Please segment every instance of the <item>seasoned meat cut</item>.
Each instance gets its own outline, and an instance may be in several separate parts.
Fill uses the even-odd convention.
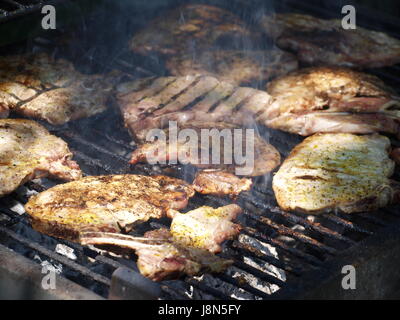
[[[239,233],[241,229],[240,225],[233,223],[232,220],[236,219],[238,215],[242,213],[242,209],[237,204],[231,204],[218,208],[214,208],[206,206],[200,207],[186,213],[175,212],[174,214],[170,213],[173,218],[170,229],[174,241],[186,246],[204,249],[214,253],[220,252],[222,249],[220,244],[226,240],[235,238]]]
[[[195,52],[200,49],[205,48],[217,47],[222,48],[239,48],[246,44],[246,40],[254,39],[255,43],[260,37],[260,33],[249,30],[241,20],[234,14],[226,10],[214,6],[199,4],[187,4],[172,10],[150,22],[140,31],[135,34],[131,40],[129,45],[131,50],[136,53],[147,55],[151,53],[156,53],[164,55],[178,55],[184,52]]]
[[[7,56],[0,57],[0,115],[6,117],[10,111],[27,116],[48,121],[52,124],[59,125],[75,119],[86,117],[99,113],[106,109],[106,102],[112,91],[114,82],[119,76],[117,71],[106,75],[85,75],[77,71],[72,64],[62,59],[54,59],[46,54],[38,54]]]
[[[209,194],[219,196],[229,195],[231,198],[235,199],[241,192],[250,190],[252,184],[252,180],[247,178],[240,178],[233,174],[228,172],[216,170],[204,170],[198,172],[193,182],[193,187],[196,192],[203,194]]]
[[[104,233],[83,233],[80,239],[81,243],[87,245],[113,245],[134,250],[138,258],[137,265],[141,274],[146,277],[154,281],[159,281],[178,278],[183,275],[195,276],[205,272],[212,272],[221,273],[233,263],[233,261],[221,258],[206,250],[192,247],[188,247],[174,241],[170,232],[168,229],[162,228],[145,233],[145,238],[137,238],[124,235]]]
[[[180,140],[173,143],[171,139],[164,141],[160,139],[153,142],[146,143],[139,146],[132,154],[130,163],[134,164],[139,162],[160,163],[173,160],[185,164],[191,164],[199,168],[206,169],[222,170],[229,172],[233,172],[238,175],[251,176],[260,176],[271,172],[280,162],[280,154],[273,146],[268,143],[252,129],[243,128],[238,125],[222,122],[192,121],[179,126],[179,130],[190,130],[195,133],[193,141]],[[206,136],[203,130],[208,130],[210,134]],[[216,135],[213,135],[211,130],[215,130]],[[208,141],[208,145],[204,144],[204,140]],[[243,159],[239,159],[238,155],[243,156]]]
[[[71,160],[72,154],[65,142],[59,138],[50,134],[46,129],[34,121],[19,119],[0,119],[0,196],[10,193],[27,181],[34,179],[48,176],[64,180],[75,180],[80,178],[82,174],[77,163]]]
[[[341,20],[326,20],[317,18],[309,15],[290,13],[279,14],[264,16],[261,20],[261,27],[270,37],[274,39],[279,47],[283,49],[287,49],[297,54],[298,59],[302,62],[311,65],[330,65],[365,68],[370,68],[387,66],[400,63],[400,40],[392,37],[384,33],[370,30],[361,27],[357,25],[356,29],[343,29]]]
[[[194,189],[185,182],[181,180],[165,176],[119,175],[111,175],[107,176],[91,176],[72,182],[55,186],[31,198],[25,206],[27,212],[31,218],[33,228],[43,233],[57,237],[76,241],[80,231],[96,231],[113,232],[128,231],[138,223],[146,221],[151,218],[159,218],[164,216],[169,209],[182,209],[187,205],[188,199],[194,195]]]
[[[266,109],[270,102],[270,96],[264,91],[246,87],[235,87],[228,83],[219,81],[215,77],[203,76],[185,76],[183,77],[170,77],[148,78],[122,84],[117,87],[117,97],[120,109],[126,126],[134,137],[140,141],[145,141],[147,133],[152,129],[162,129],[168,126],[169,121],[175,121],[179,124],[183,124],[189,121],[224,122],[253,125],[255,114]]]
[[[389,179],[394,170],[394,162],[389,158],[390,140],[386,137],[377,134],[360,136],[346,133],[337,133],[333,134],[317,134],[307,138],[297,146],[293,150],[273,178],[273,189],[279,206],[285,210],[290,210],[311,213],[334,212],[338,210],[349,213],[374,210],[385,206],[393,202],[398,196],[398,185]]]
[[[317,132],[345,132],[362,134],[377,132],[385,132],[397,134],[399,130],[399,123],[400,97],[377,77],[345,68],[331,67],[306,68],[292,73],[268,83],[267,91],[272,97],[271,103],[264,112],[259,114],[257,120],[273,128],[303,135],[310,135]]]
[[[249,85],[262,82],[280,76],[282,76],[298,68],[298,63],[295,56],[276,48],[262,51],[260,50],[255,51],[251,50],[209,50],[192,53],[181,54],[172,56],[167,59],[166,64],[167,69],[173,76],[202,75],[206,75],[215,77],[222,81],[236,85]]]

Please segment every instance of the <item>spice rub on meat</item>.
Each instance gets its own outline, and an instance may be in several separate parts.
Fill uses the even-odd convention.
[[[169,209],[182,209],[187,205],[188,199],[194,195],[194,190],[190,185],[181,180],[165,176],[149,176],[128,174],[126,175],[90,176],[69,183],[58,185],[30,198],[25,207],[31,218],[33,228],[43,233],[57,237],[76,241],[80,232],[87,231],[99,231],[112,232],[129,231],[138,223],[146,221],[151,218],[160,218],[166,215]]]

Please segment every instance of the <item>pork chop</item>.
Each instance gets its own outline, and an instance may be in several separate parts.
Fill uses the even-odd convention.
[[[18,119],[0,119],[0,196],[8,194],[15,190],[19,186],[30,180],[48,176],[66,180],[75,180],[80,178],[82,174],[77,163],[71,160],[72,154],[65,142],[59,138],[50,134],[46,129],[34,121]]]
[[[220,47],[225,48],[239,48],[246,44],[246,39],[259,39],[260,33],[249,30],[240,19],[240,18],[228,11],[214,6],[201,4],[187,4],[174,9],[150,22],[146,24],[145,28],[135,34],[129,44],[131,50],[136,53],[147,55],[154,53],[165,55],[175,55],[185,52],[195,52],[202,48]]]
[[[169,209],[182,209],[187,205],[188,199],[194,195],[194,191],[191,186],[181,180],[165,176],[121,175],[112,175],[108,176],[97,176],[85,177],[77,181],[55,186],[31,198],[25,207],[31,218],[33,229],[49,235],[74,241],[77,240],[79,232],[86,231],[101,231],[112,232],[129,231],[138,223],[144,222],[151,218],[159,218],[165,215]]]
[[[232,265],[233,261],[221,258],[206,250],[192,247],[188,247],[174,241],[171,234],[168,229],[162,228],[145,233],[145,238],[139,239],[129,236],[116,234],[102,233],[83,233],[79,241],[86,245],[90,244],[95,245],[113,245],[134,250],[138,257],[137,264],[139,270],[142,275],[154,281],[159,281],[179,278],[183,275],[195,276],[205,272],[212,272],[221,273],[228,267]]]
[[[176,163],[191,164],[202,169],[207,169],[222,170],[228,172],[233,172],[238,175],[251,176],[260,176],[271,172],[280,162],[280,154],[272,145],[268,143],[252,129],[243,128],[239,125],[235,125],[230,123],[220,122],[192,121],[178,127],[178,131],[189,130],[194,134],[192,140],[180,139],[174,143],[166,132],[166,142],[161,139],[140,145],[132,154],[130,163],[135,164],[139,162],[148,162],[152,164],[161,163]],[[204,134],[204,130],[208,130],[208,135]]]
[[[208,76],[185,76],[183,77],[170,77],[148,78],[120,84],[117,88],[117,99],[126,126],[134,138],[140,141],[145,141],[147,133],[152,129],[162,129],[168,126],[169,121],[175,121],[179,124],[183,124],[189,121],[224,122],[254,125],[254,118],[256,113],[264,111],[270,102],[270,96],[264,91],[243,87],[235,87],[230,84]]]
[[[316,134],[307,138],[297,146],[293,150],[273,178],[273,189],[279,206],[283,209],[309,213],[314,214],[338,210],[349,213],[374,210],[392,203],[398,193],[398,189],[389,178],[394,172],[394,162],[389,158],[390,140],[386,137],[377,134],[360,136],[346,133],[334,133],[332,134]]]
[[[384,33],[370,30],[361,27],[357,25],[356,29],[343,29],[341,20],[327,20],[321,19],[308,15],[292,13],[282,13],[284,14],[269,15],[262,18],[260,23],[262,28],[268,35],[274,39],[279,47],[283,49],[287,49],[296,53],[299,60],[304,63],[311,65],[330,65],[365,68],[370,68],[387,66],[400,63],[400,40],[392,37]]]
[[[310,135],[317,132],[330,132],[369,133],[378,132],[399,133],[399,126],[397,121],[399,118],[400,98],[391,88],[387,86],[377,77],[345,68],[331,67],[317,67],[296,71],[269,83],[267,90],[272,97],[271,102],[264,112],[259,114],[257,120],[273,128],[303,135]]]
[[[5,118],[10,110],[22,115],[44,120],[52,124],[59,125],[75,119],[86,117],[102,112],[106,109],[106,102],[113,89],[113,82],[119,77],[118,72],[113,72],[107,75],[85,75],[77,71],[72,64],[62,59],[52,59],[48,54],[37,54],[0,57],[0,114]]]
[[[185,246],[208,250],[213,253],[220,252],[222,249],[220,244],[226,240],[235,238],[239,233],[241,229],[240,225],[233,223],[232,220],[236,219],[238,215],[242,213],[242,209],[237,204],[231,204],[226,206],[215,208],[204,206],[183,214],[178,212],[169,215],[173,217],[170,229],[174,241],[179,243]]]
[[[169,57],[166,61],[167,70],[174,76],[201,75],[206,75],[215,77],[222,81],[236,85],[249,85],[266,81],[278,76],[282,76],[296,69],[298,65],[296,58],[292,54],[276,49],[278,48],[263,51],[235,50],[209,50],[192,53],[183,53]]]
[[[197,173],[193,182],[193,187],[196,192],[203,194],[209,194],[219,196],[229,195],[231,198],[235,199],[241,192],[250,190],[252,184],[252,180],[247,178],[240,178],[233,174],[228,172],[211,170],[204,170]]]

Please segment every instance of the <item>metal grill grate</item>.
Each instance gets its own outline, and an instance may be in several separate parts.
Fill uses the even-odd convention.
[[[223,274],[216,274],[160,283],[164,298],[185,299],[211,298],[222,299],[242,298],[255,299],[272,299],[276,293],[291,295],[299,286],[304,275],[311,273],[317,275],[326,270],[328,262],[334,260],[343,253],[375,235],[383,233],[389,226],[400,226],[400,212],[398,206],[389,207],[378,212],[350,215],[340,213],[311,217],[304,214],[284,212],[276,204],[271,187],[271,176],[259,178],[255,181],[253,189],[240,195],[237,203],[245,209],[245,213],[239,218],[243,231],[238,240],[229,243],[225,246],[221,256],[235,259],[234,265]],[[54,183],[44,179],[39,183],[30,182],[20,190],[0,200],[0,240],[11,248],[18,248],[33,260],[35,254],[63,266],[63,275],[107,298],[112,272],[119,267],[126,266],[135,269],[134,259],[116,258],[75,244],[41,235],[30,229],[28,218],[25,214],[20,215],[12,208],[27,201],[27,196],[32,190],[41,191],[46,189]],[[127,133],[121,126],[120,115],[111,107],[106,113],[91,118],[73,122],[61,127],[56,127],[43,123],[51,132],[67,141],[82,169],[88,175],[110,174],[114,173],[165,174],[183,178],[186,172],[182,166],[167,167],[153,167],[146,165],[128,166],[128,157],[133,148],[130,144],[131,140]],[[267,137],[285,158],[293,147],[302,140],[300,137],[261,127],[261,135]],[[153,73],[120,55],[109,68],[116,67],[134,74],[149,75]],[[191,201],[188,210],[203,205],[221,206],[230,203],[229,199],[197,195]],[[400,86],[398,75],[399,66],[372,71],[385,81]],[[78,259],[74,261],[54,252],[57,244],[64,244],[74,249]],[[136,230],[135,234],[140,235],[146,230],[169,225],[167,220],[147,222],[141,230]],[[297,2],[295,8],[308,12],[312,9]],[[400,144],[397,140],[393,144]],[[312,7],[317,12],[318,8]]]

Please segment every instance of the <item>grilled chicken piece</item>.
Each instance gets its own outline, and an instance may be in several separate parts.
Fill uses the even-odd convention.
[[[232,50],[208,50],[192,54],[190,53],[175,55],[168,58],[166,62],[166,66],[170,73],[175,76],[198,75],[206,75],[215,77],[222,81],[236,85],[250,85],[254,83],[269,80],[278,76],[284,75],[298,68],[298,63],[294,55],[275,49],[262,51]]]
[[[225,240],[235,238],[239,233],[241,229],[240,225],[231,222],[236,219],[238,215],[242,213],[242,209],[237,204],[231,204],[223,207],[215,208],[204,206],[183,214],[178,212],[168,214],[173,217],[170,229],[174,241],[179,243],[185,246],[198,248],[207,250],[214,253],[220,252],[222,249],[220,245]]]
[[[195,134],[195,140],[193,144],[185,140],[183,141],[179,140],[175,143],[169,141],[158,140],[141,145],[132,153],[130,164],[135,164],[139,162],[160,163],[166,163],[166,160],[176,163],[183,158],[183,164],[191,164],[199,168],[206,169],[215,169],[230,172],[234,172],[238,175],[253,176],[260,176],[268,173],[274,169],[280,162],[280,154],[275,148],[264,140],[252,129],[241,128],[241,126],[228,123],[199,121],[193,121],[180,126],[179,130],[191,129]],[[204,148],[202,142],[202,129],[216,129],[218,133],[224,139],[218,139],[221,143],[218,145],[211,136],[209,139],[209,148]],[[242,163],[238,161],[236,152],[245,158],[246,162]],[[213,157],[220,155],[219,161],[214,161]],[[238,129],[242,136],[235,135]],[[242,149],[237,149],[241,142]],[[225,189],[225,186],[220,186],[220,190]],[[229,144],[229,136],[233,138]],[[227,148],[224,147],[227,141]],[[166,136],[168,139],[168,132]],[[203,154],[207,156],[202,157]]]
[[[117,98],[126,126],[134,137],[140,141],[145,141],[147,133],[152,129],[161,129],[166,127],[170,121],[175,121],[181,124],[191,121],[222,122],[245,124],[254,124],[254,115],[267,107],[270,102],[270,97],[266,92],[246,87],[235,87],[228,83],[219,81],[215,78],[207,76],[187,76],[185,77],[172,77],[150,78],[121,84],[117,88],[118,93]]]
[[[252,180],[247,178],[240,178],[233,174],[228,172],[220,171],[213,171],[205,170],[197,173],[195,178],[193,182],[193,187],[196,192],[203,194],[209,194],[219,196],[229,195],[231,198],[235,199],[241,192],[250,190],[252,184]]]
[[[324,64],[364,68],[365,67],[370,68],[387,66],[400,63],[400,40],[391,37],[384,33],[374,31],[365,29],[359,26],[355,29],[345,30],[341,24],[341,20],[326,20],[307,15],[291,13],[285,13],[276,15],[264,16],[261,20],[261,26],[268,35],[274,39],[280,48],[290,50],[296,53],[300,61],[312,65],[320,65]]]
[[[271,103],[264,113],[259,114],[257,120],[273,128],[303,135],[310,135],[317,132],[345,132],[362,134],[377,132],[399,133],[399,126],[397,121],[399,117],[400,99],[392,89],[386,86],[381,80],[374,76],[344,68],[332,67],[318,67],[301,70],[275,80],[268,85],[267,90],[272,97]]]
[[[177,242],[173,241],[171,233],[166,229],[162,228],[145,233],[145,238],[139,239],[125,235],[102,233],[83,233],[79,241],[83,244],[102,245],[113,245],[134,250],[138,258],[137,265],[141,274],[146,277],[154,281],[159,281],[171,279],[175,279],[183,275],[195,276],[205,272],[212,272],[221,273],[234,262],[233,261],[220,258],[206,250],[191,247],[187,247]]]
[[[11,193],[18,187],[28,181],[37,178],[45,177],[49,176],[65,180],[75,180],[81,178],[81,172],[78,164],[71,160],[72,154],[68,148],[67,144],[59,138],[50,134],[46,129],[34,121],[18,119],[0,119],[0,196]]]
[[[46,54],[37,54],[33,55],[25,55],[0,57],[0,114],[5,118],[10,110],[26,116],[45,120],[52,124],[59,125],[75,119],[86,117],[102,112],[106,109],[106,101],[113,89],[112,82],[116,80],[119,76],[117,72],[106,75],[84,75],[75,70],[72,64],[62,59],[55,60]]]
[[[273,179],[273,188],[279,206],[285,210],[292,210],[314,214],[339,210],[349,213],[374,210],[390,204],[396,197],[398,187],[393,184],[389,178],[394,170],[394,162],[389,158],[390,140],[386,137],[377,134],[361,136],[345,133],[337,133],[333,134],[317,134],[307,138],[303,142],[296,146],[277,172]]]
[[[240,48],[247,44],[246,40],[253,38],[255,42],[260,38],[260,34],[246,28],[243,22],[235,15],[228,11],[214,6],[199,4],[188,4],[172,10],[166,14],[148,23],[145,28],[134,35],[129,44],[131,50],[136,53],[142,54],[147,56],[151,53],[158,53],[164,55],[175,55],[184,52],[195,52],[199,49],[204,48],[216,47],[229,48]]]
[[[192,187],[183,181],[178,179],[162,176],[122,175],[112,175],[108,176],[97,176],[85,177],[77,181],[55,186],[31,198],[25,206],[27,212],[31,217],[33,228],[43,233],[60,238],[76,241],[79,233],[83,231],[101,231],[112,232],[129,231],[138,223],[146,221],[151,218],[159,218],[165,215],[169,209],[182,209],[187,205],[188,199],[194,195],[194,191]]]

